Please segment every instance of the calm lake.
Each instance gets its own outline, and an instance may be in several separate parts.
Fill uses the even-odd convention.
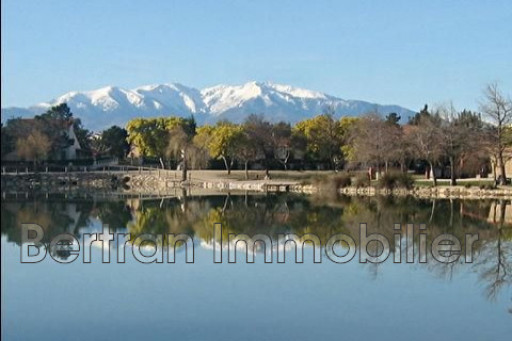
[[[315,339],[464,340],[510,340],[512,329],[512,207],[508,201],[417,200],[409,198],[342,198],[326,199],[293,195],[265,195],[221,194],[209,196],[182,196],[162,199],[110,198],[81,195],[23,195],[6,195],[1,203],[2,289],[2,335],[9,340],[170,340],[311,340]],[[48,246],[54,236],[67,232],[80,240],[87,233],[101,232],[103,225],[108,225],[112,233],[129,233],[133,237],[149,234],[186,234],[193,237],[194,264],[187,263],[183,243],[176,249],[176,263],[141,264],[127,251],[125,263],[102,263],[102,248],[92,247],[92,263],[83,264],[83,251],[73,263],[62,264],[53,259],[70,257],[64,250],[46,257],[42,262],[30,264],[21,263],[21,223],[36,223],[45,229],[43,243]],[[389,240],[391,245],[386,251],[378,244],[369,244],[369,252],[390,252],[390,257],[382,263],[359,263],[359,251],[352,261],[342,264],[331,261],[323,252],[321,263],[314,263],[313,244],[305,244],[303,263],[296,263],[294,249],[285,249],[286,263],[278,263],[275,254],[270,264],[264,263],[264,256],[271,251],[257,246],[255,263],[246,264],[244,252],[239,253],[236,264],[228,263],[227,249],[222,250],[223,263],[214,263],[214,223],[222,223],[222,234],[268,235],[274,243],[281,234],[302,236],[308,234],[317,235],[323,249],[331,236],[338,234],[351,235],[359,246],[359,223],[367,223],[369,233],[378,233]],[[401,263],[395,263],[393,255],[397,252],[394,224],[426,224],[424,232],[428,246],[437,235],[450,234],[463,241],[466,234],[478,234],[479,239],[473,246],[474,260],[469,264],[462,258],[452,263],[441,263],[429,256],[426,263],[406,263],[404,250]],[[340,255],[347,251],[347,244],[338,244],[336,253]],[[413,245],[420,244],[417,234]]]

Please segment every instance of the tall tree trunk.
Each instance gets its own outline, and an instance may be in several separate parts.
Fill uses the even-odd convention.
[[[452,227],[453,227],[454,213],[454,201],[451,197],[450,202],[450,215],[449,226]]]
[[[228,176],[229,175],[231,174],[231,170],[230,163],[228,163],[227,158],[224,156],[222,156],[223,162],[224,160],[225,167],[227,171]]]
[[[503,152],[500,151],[498,155],[498,163],[500,171],[500,185],[506,185],[506,173],[505,164],[503,158]]]
[[[182,190],[181,197],[180,199],[182,203],[181,208],[182,208],[182,212],[186,212],[188,208],[187,191],[187,189],[183,187]]]
[[[430,169],[431,175],[432,173],[433,185],[436,186],[437,186],[437,179],[435,169],[433,164],[434,163],[429,161]]]
[[[431,213],[430,215],[429,222],[432,222],[434,216],[436,205],[436,200],[435,198],[433,199],[432,200]]]
[[[245,178],[246,180],[249,179],[248,165],[248,161],[247,160],[244,162]]]
[[[289,170],[287,168],[287,159],[283,160],[285,161],[282,161],[283,166],[285,171]]]
[[[494,183],[496,184],[497,179],[496,162],[492,161],[491,160],[492,171]]]
[[[455,168],[454,163],[454,158],[452,157],[449,158],[450,168],[450,177],[451,181],[450,182],[451,186],[455,186],[456,184]]]
[[[502,227],[505,222],[506,216],[506,209],[507,205],[505,201],[504,200],[500,200],[498,204],[500,209],[499,223],[499,227]]]
[[[270,169],[269,161],[270,159],[268,155],[267,155],[264,160],[265,172],[265,177],[266,179],[270,179],[270,171],[269,167]]]
[[[222,216],[224,216],[224,214],[227,208],[229,201],[230,193],[228,192],[225,198],[224,204],[221,213],[222,211]]]
[[[187,173],[188,169],[187,160],[187,156],[185,153],[183,158],[182,173],[182,181],[186,181],[187,179]]]
[[[400,164],[401,170],[403,173],[407,173],[409,169],[409,166],[407,158],[403,155],[402,154]]]

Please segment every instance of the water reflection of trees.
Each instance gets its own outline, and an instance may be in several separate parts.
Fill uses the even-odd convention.
[[[311,200],[307,197],[279,195],[225,195],[205,197],[188,197],[153,200],[63,200],[59,198],[24,200],[2,200],[2,232],[11,241],[20,242],[20,223],[37,223],[46,230],[46,239],[65,232],[80,236],[81,229],[89,227],[92,219],[97,219],[112,230],[127,228],[130,233],[136,236],[145,233],[186,233],[207,240],[211,237],[213,223],[223,223],[223,230],[227,233],[244,233],[250,235],[265,233],[273,237],[280,233],[294,233],[298,235],[314,233],[324,242],[335,233],[349,233],[358,243],[359,233],[359,223],[367,223],[369,233],[381,233],[392,243],[396,232],[393,224],[424,223],[427,227],[426,234],[431,238],[442,233],[451,233],[463,241],[466,233],[478,233],[480,237],[479,248],[494,242],[502,246],[511,241],[511,222],[507,220],[506,210],[511,206],[505,201],[476,201],[442,200],[432,201],[407,198],[378,197],[374,198],[344,198],[328,201]]]
[[[351,235],[358,244],[360,222],[368,223],[368,233],[380,233],[390,241],[392,252],[394,248],[394,223],[427,224],[425,232],[429,240],[442,233],[449,233],[456,236],[463,243],[465,235],[479,233],[480,239],[475,245],[478,256],[473,266],[486,286],[486,295],[492,300],[501,289],[510,285],[512,281],[512,227],[512,207],[508,201],[481,200],[475,201],[447,200],[420,200],[409,198],[378,197],[344,198],[324,201],[307,197],[282,195],[223,195],[204,197],[187,197],[153,200],[74,200],[59,198],[34,198],[30,200],[3,200],[1,219],[2,233],[10,241],[20,243],[20,223],[37,223],[46,230],[44,242],[48,243],[53,236],[65,232],[78,236],[97,219],[114,230],[126,228],[133,238],[144,233],[158,234],[171,233],[178,234],[185,233],[207,242],[212,240],[213,223],[222,223],[224,238],[230,233],[252,235],[264,233],[274,238],[283,233],[301,235],[313,232],[324,244],[333,234],[342,233]],[[450,278],[460,263],[444,264],[433,262],[427,266],[440,276]]]
[[[46,231],[42,242],[46,244],[54,237],[59,234],[66,233],[81,237],[82,230],[91,226],[93,219],[97,219],[105,225],[109,226],[111,230],[124,229],[132,219],[131,211],[125,202],[116,200],[115,201],[79,200],[68,199],[58,196],[47,197],[37,197],[26,200],[8,199],[2,200],[1,209],[1,227],[2,235],[6,236],[8,241],[19,244],[21,240],[21,223],[34,223],[39,225]]]
[[[507,223],[507,209],[508,203],[502,200],[491,203],[490,220],[495,224],[497,232],[495,238],[483,241],[483,245],[480,249],[480,253],[476,265],[480,275],[480,279],[486,284],[486,294],[489,299],[495,300],[501,289],[510,285],[512,281],[512,242],[512,230]],[[512,306],[509,310],[512,314]]]

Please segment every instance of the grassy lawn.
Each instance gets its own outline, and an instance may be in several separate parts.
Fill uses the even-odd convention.
[[[460,186],[477,186],[475,187],[494,185],[494,179],[461,179],[457,181],[457,185]],[[432,180],[428,179],[415,179],[415,185],[419,187],[429,187],[433,185]],[[438,185],[450,186],[450,179],[438,179],[437,181]]]
[[[329,182],[329,178],[336,178],[345,172],[336,173],[330,170],[316,171],[310,170],[306,171],[288,170],[290,171],[278,170],[271,170],[270,175],[272,180],[279,180],[296,181],[302,183],[308,183]],[[229,176],[225,170],[193,170],[189,173],[192,179],[203,180],[228,180],[241,181],[246,180],[244,170],[233,170]],[[489,178],[480,179],[473,178],[469,179],[461,179],[457,180],[457,186],[473,186],[477,187],[494,185],[494,180]],[[415,181],[415,186],[420,187],[432,187],[432,179],[425,179],[423,174],[413,174],[412,176]],[[265,176],[265,170],[251,170],[249,173],[249,180],[263,180]],[[450,186],[450,179],[438,179],[438,186]],[[355,172],[350,175],[355,177],[359,174],[365,174],[365,172]],[[372,179],[372,185],[377,185],[378,181]],[[499,186],[502,188],[506,187],[510,189],[511,185],[506,186]]]
[[[335,175],[336,173],[329,171],[297,171],[293,170],[289,171],[279,170],[270,170],[270,176],[272,180],[288,180],[301,182],[315,179],[319,179]],[[246,180],[244,170],[233,170],[229,176],[225,170],[191,170],[190,174],[192,178],[201,179],[235,180]],[[263,180],[265,176],[265,170],[249,170],[249,180]]]

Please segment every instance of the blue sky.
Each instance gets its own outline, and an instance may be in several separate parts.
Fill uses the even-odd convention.
[[[452,100],[456,107],[477,109],[482,89],[489,81],[499,81],[503,91],[512,95],[512,1],[298,1],[223,1],[219,0],[187,1],[46,1],[2,0],[2,106],[25,106],[48,100],[72,90],[89,90],[108,85],[135,87],[140,85],[175,81],[199,88],[223,83],[234,84],[255,80],[283,83],[321,91],[347,99],[363,99],[384,104],[394,103],[418,110],[424,103],[438,103]]]

